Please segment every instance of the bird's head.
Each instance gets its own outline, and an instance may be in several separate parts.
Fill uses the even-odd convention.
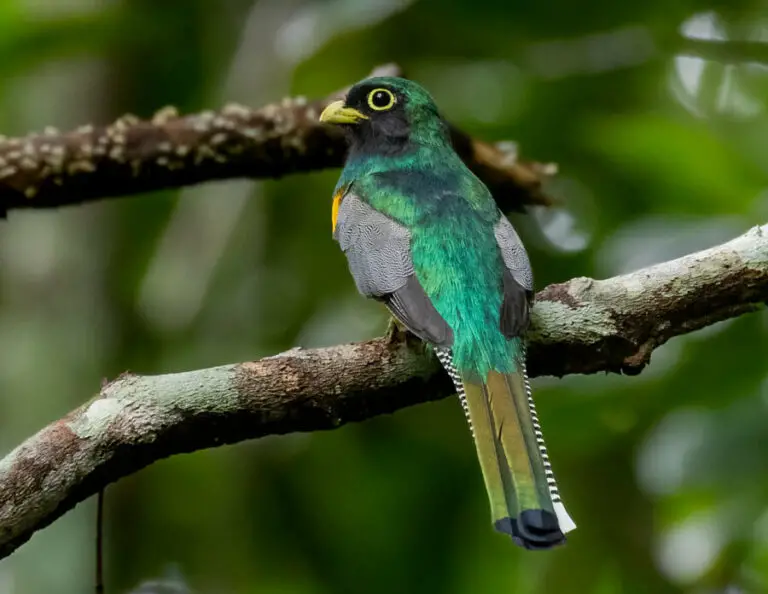
[[[418,144],[445,144],[449,142],[447,129],[430,94],[422,87],[413,81],[396,77],[372,77],[359,82],[351,88],[345,99],[331,103],[320,115],[320,122],[341,125],[350,141],[352,150],[378,154],[396,154]]]

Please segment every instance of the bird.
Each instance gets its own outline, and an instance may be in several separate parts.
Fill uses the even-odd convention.
[[[528,550],[546,550],[565,543],[565,534],[576,527],[563,505],[551,467],[527,377],[525,337],[533,299],[533,278],[529,257],[515,229],[497,205],[485,184],[469,170],[452,146],[449,128],[428,91],[416,82],[400,77],[371,77],[354,84],[343,99],[328,104],[319,117],[320,122],[338,126],[346,137],[347,153],[332,199],[332,234],[345,256],[358,292],[382,303],[406,329],[429,345],[453,381],[473,437],[496,531],[509,535],[514,543]]]

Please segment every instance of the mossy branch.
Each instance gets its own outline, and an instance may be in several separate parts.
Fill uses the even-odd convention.
[[[0,460],[0,559],[10,554],[38,531],[108,484],[167,456],[273,434],[330,429],[452,394],[451,382],[419,342],[393,337],[312,350],[296,349],[257,361],[160,376],[124,375],[104,386],[98,395],[65,417],[48,426]],[[726,244],[635,272],[601,281],[581,278],[547,287],[536,296],[528,366],[533,376],[600,372],[637,373],[648,363],[652,350],[672,337],[761,308],[768,299],[768,225],[763,225]]]

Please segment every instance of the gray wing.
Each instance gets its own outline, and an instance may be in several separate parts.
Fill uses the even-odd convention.
[[[438,346],[451,346],[453,339],[452,330],[436,310],[415,276],[410,247],[411,234],[408,229],[376,210],[352,193],[347,193],[343,198],[339,207],[334,232],[334,237],[347,257],[349,268],[359,292],[366,296],[383,301],[393,314],[415,335]]]
[[[527,253],[514,228],[502,213],[499,220],[495,225],[494,232],[505,266],[503,278],[503,300],[501,308],[500,326],[501,330],[506,337],[510,338],[522,335],[527,329],[530,319],[530,307],[533,297],[533,276]]]

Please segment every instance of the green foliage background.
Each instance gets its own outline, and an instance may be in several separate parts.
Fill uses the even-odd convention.
[[[449,118],[486,139],[519,141],[526,156],[559,163],[561,175],[551,188],[567,208],[514,218],[530,250],[539,286],[581,275],[607,277],[725,241],[768,218],[768,51],[768,4],[763,0],[532,1],[514,0],[4,0],[0,5],[0,130],[8,135],[108,121],[128,110],[144,117],[168,103],[193,111],[233,100],[255,106],[292,94],[319,96],[362,77],[376,64],[394,60],[430,89]],[[677,339],[655,352],[650,368],[638,378],[605,376],[538,379],[534,386],[561,490],[578,527],[566,547],[542,555],[523,551],[492,531],[478,466],[460,409],[451,399],[328,432],[271,438],[165,460],[108,489],[108,592],[126,592],[145,580],[178,570],[195,592],[282,594],[638,593],[768,591],[768,316],[758,313]],[[83,401],[121,371],[163,373],[256,358],[299,345],[314,347],[381,334],[387,319],[377,306],[358,297],[330,231],[330,194],[337,172],[332,171],[260,183],[233,181],[46,212],[14,212],[0,226],[0,454]],[[0,594],[79,593],[91,591],[94,505],[88,501],[0,563]]]

